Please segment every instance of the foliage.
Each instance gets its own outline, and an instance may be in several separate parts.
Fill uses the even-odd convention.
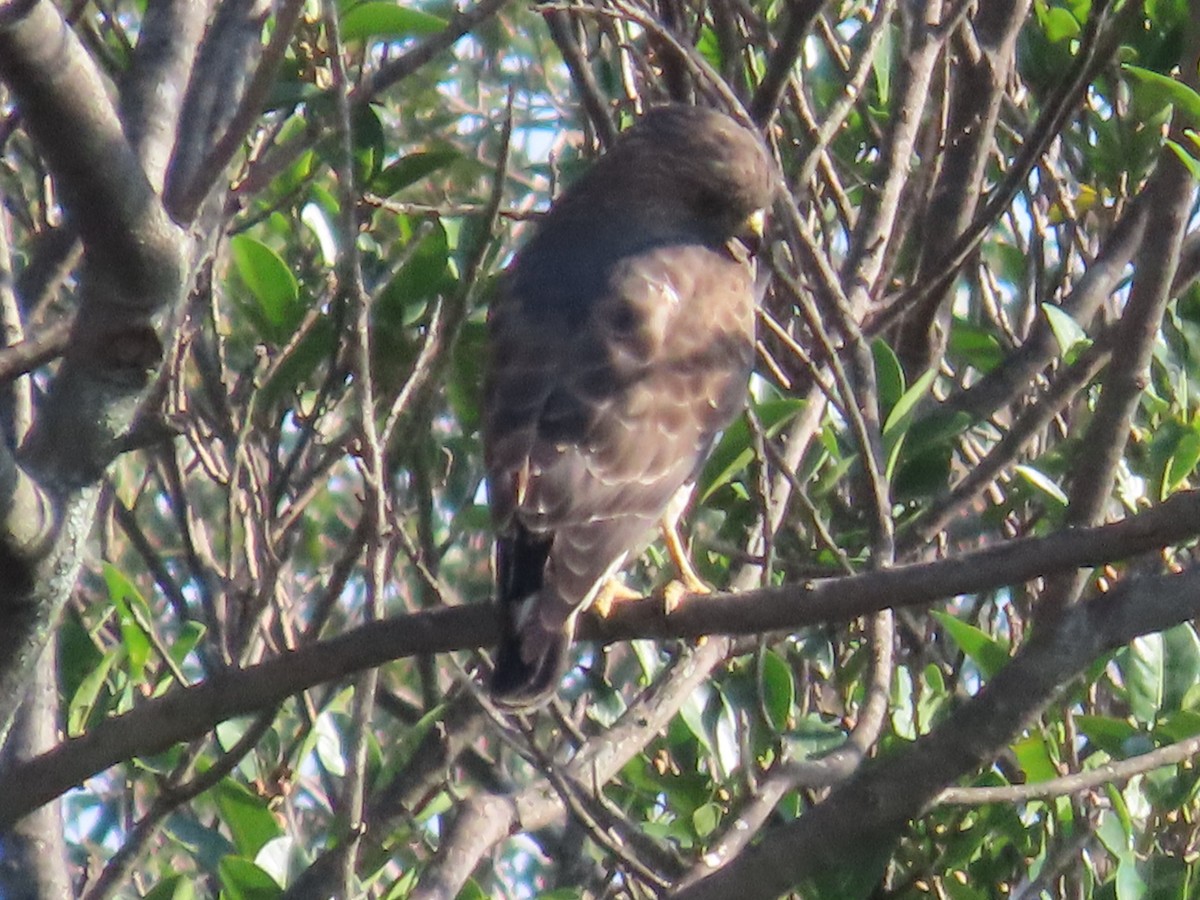
[[[52,692],[31,695],[0,766],[0,832],[46,799],[62,800],[0,841],[0,895],[50,895],[44,872],[15,864],[33,840],[65,840],[67,880],[86,898],[713,896],[1188,898],[1198,889],[1200,705],[1195,472],[1200,459],[1200,231],[1194,230],[1200,28],[1183,0],[937,4],[600,0],[588,4],[280,3],[264,16],[247,4],[127,3],[75,8],[58,88],[18,65],[21,29],[52,5],[0,3],[0,275],[0,313],[9,339],[0,354],[0,634],[20,635],[25,609],[57,610]],[[523,720],[496,714],[479,690],[496,630],[487,609],[490,540],[478,432],[486,299],[531,221],[637,109],[670,99],[730,108],[762,128],[779,163],[781,189],[766,244],[759,361],[747,414],[715,446],[687,520],[696,566],[721,594],[663,616],[660,595],[590,624],[576,661],[553,708]],[[104,125],[81,113],[65,132],[44,123],[78,85],[73,52],[112,89],[125,133],[110,158],[72,159]],[[148,292],[120,237],[154,218],[135,202],[143,180],[182,264]],[[652,595],[673,573],[658,543],[626,574],[629,585]],[[10,671],[31,679],[32,663],[0,641]],[[29,541],[38,495],[57,517]],[[136,372],[149,333],[162,352]]]

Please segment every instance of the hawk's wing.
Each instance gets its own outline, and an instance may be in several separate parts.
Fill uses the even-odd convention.
[[[628,255],[609,268],[601,289],[588,298],[523,296],[517,288],[529,279],[511,279],[489,312],[490,347],[484,428],[490,499],[497,530],[497,584],[505,631],[492,691],[506,705],[526,708],[554,691],[563,669],[576,614],[593,600],[600,586],[642,543],[676,491],[694,476],[716,433],[727,425],[741,406],[753,357],[753,268],[740,244],[732,240],[728,249],[695,244],[669,244]]]

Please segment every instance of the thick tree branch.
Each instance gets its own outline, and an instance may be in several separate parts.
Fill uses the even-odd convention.
[[[139,28],[138,41],[129,78],[122,86],[120,106],[124,129],[139,158],[148,179],[156,191],[162,192],[168,161],[174,145],[181,110],[195,52],[209,12],[209,0],[161,0],[148,5]]]
[[[687,638],[719,634],[742,635],[795,630],[820,623],[843,622],[884,609],[925,604],[947,597],[991,590],[1055,572],[1129,558],[1200,535],[1200,491],[1178,494],[1154,509],[1114,524],[1021,540],[947,560],[739,593],[696,596],[669,613],[656,600],[620,604],[606,620],[590,617],[581,622],[580,638],[608,642],[638,638]],[[0,830],[72,786],[122,760],[163,751],[174,743],[199,737],[220,722],[263,709],[307,688],[403,657],[494,645],[499,636],[491,607],[481,604],[436,609],[373,623],[247,669],[226,671],[199,685],[177,689],[125,715],[103,721],[86,733],[23,765],[0,775]],[[1200,603],[1200,595],[1177,608],[1159,606],[1148,632],[1192,617]]]
[[[1200,570],[1181,575],[1134,579],[1071,610],[1051,628],[1038,632],[980,693],[955,711],[945,722],[904,751],[891,754],[868,766],[797,820],[770,833],[723,869],[674,895],[681,900],[705,900],[735,896],[745,900],[772,899],[817,875],[841,877],[851,871],[856,879],[845,882],[861,886],[862,868],[877,869],[908,822],[930,806],[945,786],[983,765],[1008,743],[1076,676],[1102,652],[1118,647],[1139,634],[1155,630],[1180,613],[1200,609]]]
[[[1029,10],[1029,0],[1006,0],[979,6],[971,23],[960,28],[973,27],[980,51],[976,59],[963,52],[952,71],[944,151],[938,165],[932,194],[924,218],[925,239],[915,281],[919,285],[936,279],[942,248],[969,227],[979,201],[987,163],[994,145],[994,131],[1015,59],[1015,42]],[[916,376],[936,362],[947,335],[935,333],[935,322],[943,315],[949,288],[948,282],[941,291],[928,293],[919,305],[912,308],[902,322],[896,350],[909,373]]]
[[[0,588],[0,738],[5,732],[75,580],[83,541],[90,527],[96,493],[92,485],[118,451],[118,441],[129,427],[152,372],[161,362],[163,348],[156,331],[161,312],[172,309],[182,296],[185,276],[183,234],[170,222],[124,134],[95,66],[51,2],[37,1],[0,7],[0,77],[16,100],[25,127],[39,147],[84,247],[84,266],[80,279],[80,303],[66,355],[22,453],[27,472],[38,482],[40,503],[53,496],[55,541],[39,539],[33,554],[18,552],[22,543],[13,533],[0,534],[7,570]],[[16,493],[6,493],[0,502],[9,521]],[[18,490],[23,482],[20,475],[7,480]]]
[[[1087,87],[1100,71],[1111,61],[1130,22],[1141,13],[1141,3],[1130,3],[1116,14],[1116,22],[1107,28],[1107,4],[1093,4],[1088,23],[1080,42],[1077,61],[1052,98],[1042,111],[1035,126],[1010,166],[1003,180],[991,194],[971,223],[933,269],[941,274],[936,279],[916,285],[887,303],[882,310],[862,327],[870,334],[878,333],[909,308],[920,305],[928,295],[940,293],[952,281],[1003,212],[1012,202],[1046,149],[1061,132],[1067,120],[1085,96]]]
[[[0,830],[0,897],[37,898],[41,900],[69,900],[74,897],[67,869],[67,855],[63,837],[61,804],[55,801],[27,817],[10,830]],[[57,655],[51,650],[46,653],[35,670],[34,681],[12,730],[11,739],[0,754],[0,768],[6,768],[45,750],[55,743],[59,726],[57,719],[58,710]]]
[[[1116,334],[1121,351],[1109,366],[1095,413],[1084,437],[1085,452],[1080,453],[1069,489],[1068,525],[1081,526],[1102,521],[1130,434],[1130,426],[1148,380],[1150,363],[1170,295],[1170,289],[1179,260],[1183,239],[1191,215],[1195,186],[1192,176],[1170,149],[1161,150],[1159,165],[1145,191],[1151,198],[1145,239],[1136,259],[1136,274]],[[1041,616],[1054,616],[1078,599],[1084,585],[1078,573],[1064,573],[1050,581],[1043,592]],[[1177,123],[1172,129],[1182,138],[1182,125]]]
[[[1024,344],[1006,356],[1002,363],[970,387],[951,396],[940,406],[943,411],[965,410],[982,420],[1019,395],[1060,351],[1048,318],[1038,316]],[[1146,193],[1137,195],[1111,230],[1098,254],[1060,305],[1079,323],[1089,323],[1102,302],[1112,295],[1143,239],[1148,215],[1149,202]]]
[[[181,132],[171,162],[167,190],[168,206],[181,221],[190,221],[257,121],[299,20],[304,4],[296,0],[281,4],[268,46],[261,48],[260,34],[270,7],[259,0],[242,0],[222,4],[201,49],[184,103]]]
[[[34,139],[54,176],[67,211],[83,242],[90,263],[124,286],[124,302],[156,306],[165,290],[174,289],[179,275],[179,240],[122,129],[99,72],[53,4],[45,0],[0,6],[0,78],[11,92],[21,113],[24,127]]]

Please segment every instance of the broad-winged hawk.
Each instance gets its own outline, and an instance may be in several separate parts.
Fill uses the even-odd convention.
[[[509,269],[491,306],[483,431],[489,495],[496,530],[495,565],[503,634],[491,687],[495,701],[511,709],[530,709],[553,694],[566,667],[576,616],[594,600],[602,585],[640,548],[676,492],[695,476],[717,434],[741,409],[754,354],[754,245],[746,226],[760,220],[772,194],[772,172],[759,137],[721,113],[688,106],[668,106],[650,111],[556,201]]]

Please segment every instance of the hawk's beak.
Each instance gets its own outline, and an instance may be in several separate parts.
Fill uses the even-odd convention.
[[[741,224],[734,236],[754,255],[758,254],[762,246],[765,229],[765,221],[766,213],[764,209],[759,209],[749,215]]]

